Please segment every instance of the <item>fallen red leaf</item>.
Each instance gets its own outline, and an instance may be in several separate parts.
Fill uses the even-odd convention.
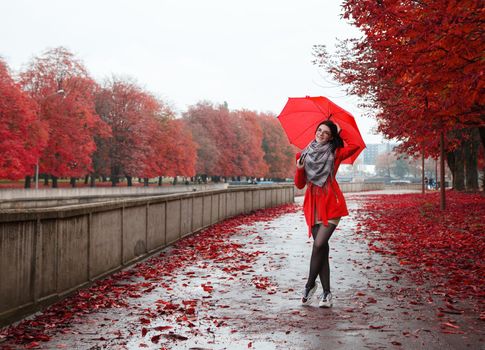
[[[146,325],[151,323],[151,322],[150,320],[145,318],[141,318],[140,321],[141,324],[145,324]]]
[[[151,337],[151,342],[157,344],[158,344],[158,343],[160,340],[161,334],[157,335]]]

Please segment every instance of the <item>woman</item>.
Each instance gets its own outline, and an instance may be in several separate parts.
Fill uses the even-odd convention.
[[[348,215],[346,204],[342,193],[335,178],[340,163],[358,150],[359,146],[352,141],[345,130],[340,130],[340,126],[327,119],[318,125],[315,132],[315,139],[301,152],[296,155],[297,161],[297,168],[294,181],[297,188],[301,189],[307,185],[303,207],[306,221],[309,228],[309,235],[313,236],[314,241],[310,263],[310,273],[302,297],[302,304],[306,305],[311,303],[311,299],[317,288],[316,279],[319,274],[323,290],[319,298],[319,307],[332,307],[332,296],[330,289],[329,246],[328,241],[338,224],[341,217]],[[344,148],[344,141],[348,144]]]

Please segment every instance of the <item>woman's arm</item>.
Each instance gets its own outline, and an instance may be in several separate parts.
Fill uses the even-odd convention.
[[[346,144],[346,146],[342,148],[339,148],[338,151],[337,157],[343,160],[351,156],[358,150],[360,146],[353,141],[350,137],[350,135],[345,129],[341,129],[340,131],[340,135]]]
[[[306,179],[304,167],[298,164],[298,160],[300,159],[301,153],[302,152],[298,152],[296,155],[296,160],[297,164],[294,179],[295,186],[299,189],[301,189],[305,187],[306,183]]]

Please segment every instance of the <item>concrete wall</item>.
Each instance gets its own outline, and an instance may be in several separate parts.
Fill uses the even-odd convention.
[[[226,218],[258,209],[293,202],[294,194],[293,184],[267,186],[261,185],[208,191],[119,200],[101,203],[81,204],[61,207],[0,210],[0,325],[4,325],[42,306],[53,302],[74,290],[86,285],[99,278],[140,260],[185,236]]]

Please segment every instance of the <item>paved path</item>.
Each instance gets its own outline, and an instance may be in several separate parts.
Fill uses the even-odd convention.
[[[305,282],[312,242],[307,238],[303,213],[299,210],[269,221],[240,227],[230,240],[235,244],[242,244],[242,250],[258,256],[252,269],[242,271],[236,278],[209,261],[187,261],[187,265],[175,276],[166,277],[173,289],[157,288],[134,300],[136,312],[131,308],[107,309],[81,318],[71,330],[56,335],[50,342],[43,345],[45,349],[69,348],[74,349],[232,349],[478,349],[485,336],[480,321],[465,315],[453,315],[466,330],[466,334],[443,334],[440,328],[441,319],[436,316],[439,300],[431,300],[403,276],[395,278],[401,268],[392,258],[384,258],[368,250],[366,241],[354,233],[356,223],[352,215],[343,220],[331,240],[331,264],[334,307],[330,309],[319,309],[316,300],[312,306],[304,307],[299,304],[299,293]],[[180,305],[185,300],[193,300],[197,311],[182,313],[155,306],[163,299]],[[362,198],[358,195],[346,195],[350,212],[354,211]],[[146,326],[140,319],[143,310],[151,315],[156,311],[160,314]],[[200,285],[210,286],[205,291]],[[302,197],[296,200],[301,204]]]

